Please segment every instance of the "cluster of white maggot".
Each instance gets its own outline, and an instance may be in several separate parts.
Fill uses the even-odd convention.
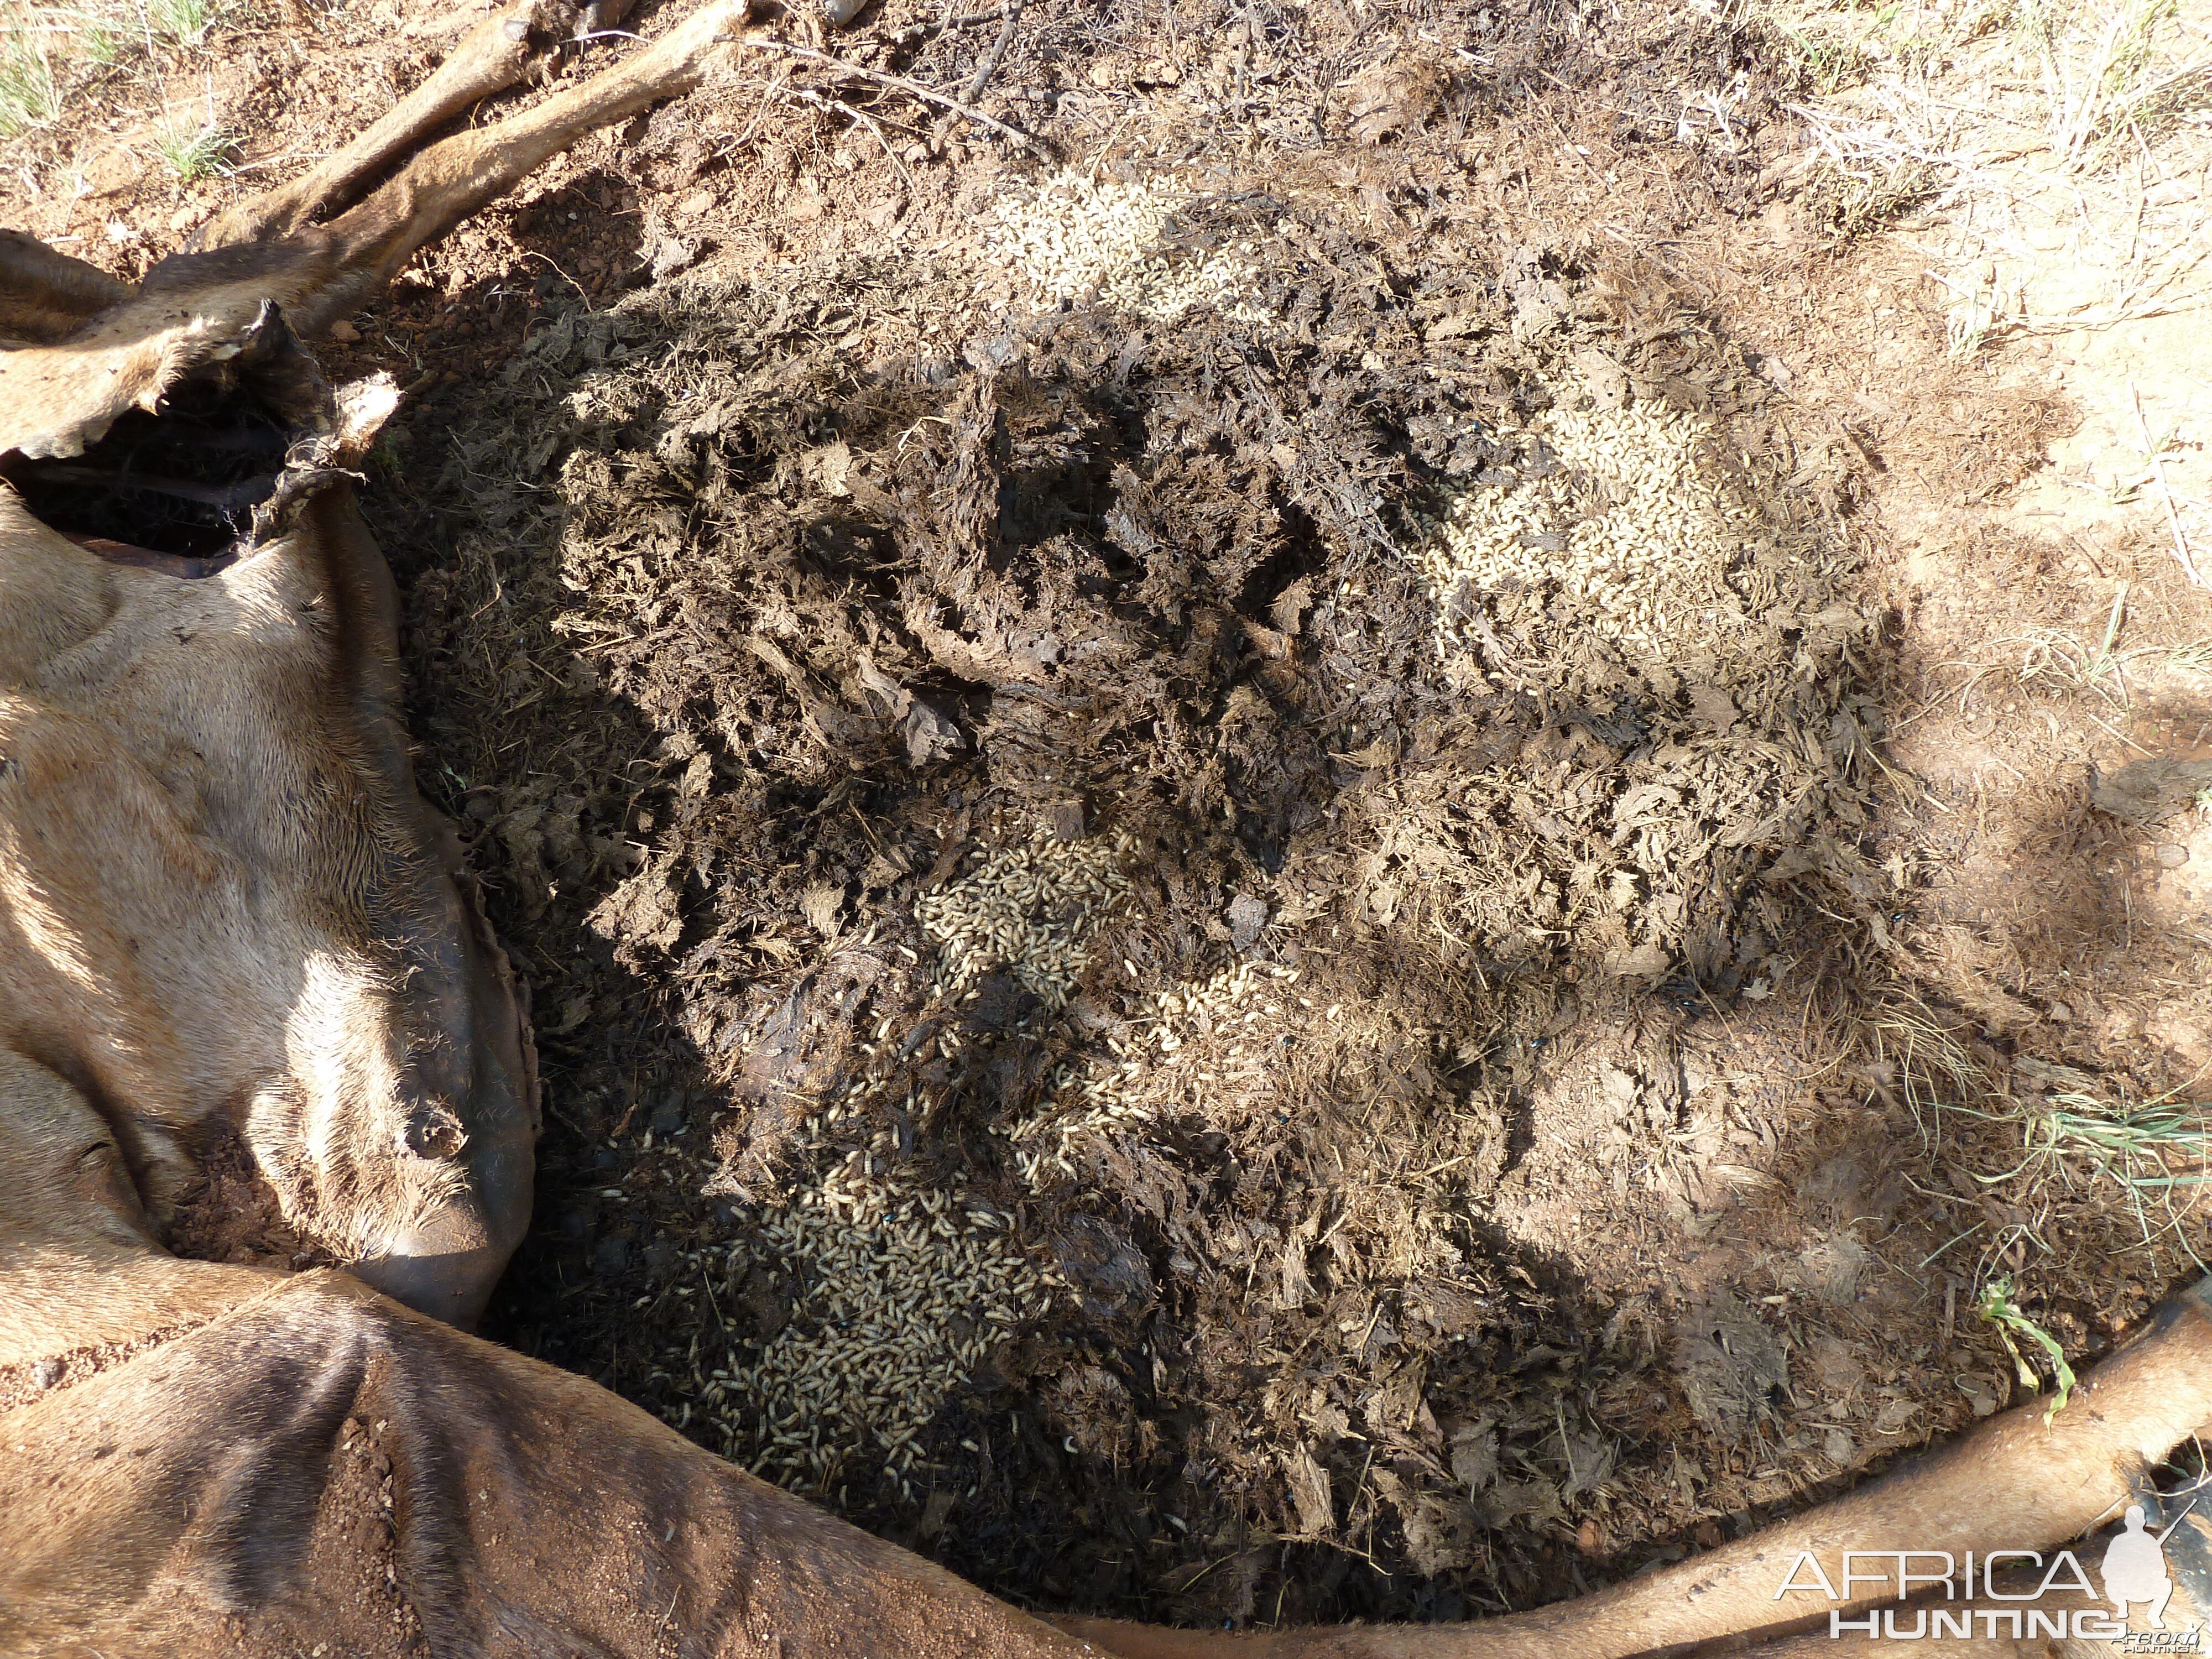
[[[1122,866],[1134,847],[1126,830],[1110,837],[1062,842],[1042,828],[1025,843],[988,854],[973,872],[917,901],[916,916],[926,936],[939,948],[935,990],[942,998],[958,999],[985,975],[1001,967],[1054,1012],[1065,1008],[1086,969],[1101,919],[1127,889]]]
[[[1473,643],[1469,604],[1520,586],[1543,594],[1556,610],[1631,651],[1665,653],[1688,617],[1704,616],[1726,594],[1723,575],[1742,544],[1745,509],[1732,503],[1709,452],[1716,436],[1710,423],[1692,415],[1641,402],[1619,410],[1556,408],[1531,424],[1528,436],[1541,441],[1561,465],[1544,477],[1477,486],[1460,493],[1440,518],[1422,520],[1415,559],[1437,606],[1437,639],[1440,654],[1449,657]]]
[[[1162,179],[1140,183],[1096,182],[1070,169],[1020,198],[1000,202],[985,245],[1000,264],[1022,274],[1044,301],[1054,303],[1095,294],[1103,304],[1157,322],[1170,323],[1203,306],[1246,323],[1267,322],[1273,313],[1256,301],[1257,272],[1254,246],[1249,240],[1190,255],[1162,251],[1163,232],[1188,193]]]
[[[1271,963],[1248,961],[1222,969],[1195,985],[1155,993],[1144,1016],[1132,1024],[1129,1037],[1107,1036],[1109,1056],[1063,1063],[1054,1073],[1046,1106],[1013,1129],[1015,1170],[1033,1191],[1041,1190],[1057,1176],[1075,1178],[1074,1152],[1082,1137],[1109,1134],[1152,1121],[1180,1103],[1186,1092],[1199,1093],[1224,1069],[1251,1070],[1250,1063],[1275,1050],[1297,970]],[[1206,1066],[1197,1068],[1181,1063],[1186,1044],[1205,1040]]]
[[[842,1498],[859,1459],[912,1502],[917,1483],[933,1476],[924,1433],[969,1376],[1024,1322],[1043,1316],[1068,1283],[1058,1267],[1035,1260],[1016,1242],[1010,1216],[962,1184],[943,1190],[918,1181],[902,1151],[896,1121],[927,1127],[944,1103],[891,1066],[894,1020],[885,1018],[857,1051],[862,1069],[807,1112],[786,1150],[794,1173],[787,1187],[742,1211],[744,1238],[690,1257],[711,1286],[766,1265],[788,1290],[789,1319],[773,1336],[731,1341],[719,1355],[691,1343],[683,1426],[710,1424],[726,1454],[782,1484]],[[1218,1073],[1249,1083],[1273,1061],[1285,1017],[1311,1018],[1310,1005],[1291,995],[1295,969],[1246,960],[1188,986],[1155,992],[1098,1055],[1057,1067],[1043,1109],[1012,1130],[1012,1163],[1032,1191],[1075,1170],[1071,1155],[1080,1140],[1139,1127],[1195,1094]],[[967,873],[917,902],[916,918],[939,951],[932,970],[935,996],[957,1004],[984,974],[1002,967],[1054,1009],[1064,1008],[1088,969],[1100,923],[1129,889],[1125,868],[1136,844],[1127,831],[1068,842],[1038,826],[1027,838],[974,854]],[[945,1029],[918,1052],[957,1053],[966,1039]]]
[[[840,1154],[826,1137],[865,1109],[854,1102],[832,1108],[803,1127],[801,1147],[815,1155],[816,1176],[752,1213],[753,1238],[723,1253],[726,1267],[767,1258],[793,1291],[790,1321],[774,1337],[734,1347],[720,1367],[701,1368],[694,1404],[721,1430],[724,1451],[782,1485],[827,1492],[838,1489],[860,1456],[912,1502],[915,1480],[929,1471],[922,1435],[951,1395],[1017,1326],[1043,1313],[1063,1279],[1056,1267],[1033,1264],[1011,1241],[1008,1218],[965,1190],[939,1191],[922,1186],[898,1168],[889,1129]]]

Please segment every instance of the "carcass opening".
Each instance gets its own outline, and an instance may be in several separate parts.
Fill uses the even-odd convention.
[[[302,431],[226,363],[185,378],[170,386],[155,414],[133,409],[118,418],[105,437],[78,456],[32,459],[15,453],[0,459],[0,471],[36,518],[73,540],[126,562],[143,553],[164,556],[159,562],[185,574],[204,574],[222,567],[251,530],[254,509],[274,494],[289,447]]]
[[[331,429],[337,411],[328,387],[273,304],[264,303],[252,321],[164,385],[152,410],[128,408],[95,443],[70,456],[0,453],[0,472],[40,522],[107,558],[197,577],[223,568],[251,543],[258,508],[274,496],[289,463],[302,460],[301,443]]]

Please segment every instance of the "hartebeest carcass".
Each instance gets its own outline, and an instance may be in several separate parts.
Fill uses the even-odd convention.
[[[465,1320],[480,1305],[527,1212],[533,1108],[527,1042],[501,961],[459,882],[453,839],[413,792],[398,712],[392,584],[349,502],[345,471],[390,400],[373,386],[330,392],[300,338],[367,296],[408,254],[579,135],[701,79],[742,8],[713,6],[605,76],[504,124],[433,146],[326,223],[433,123],[503,82],[564,8],[544,1],[502,12],[393,117],[303,181],[228,216],[134,291],[23,238],[0,240],[0,1654],[686,1653],[913,1656],[1369,1656],[1372,1659],[1626,1655],[1771,1632],[1800,1615],[1861,1610],[1903,1583],[1850,1573],[1847,1552],[1910,1552],[1923,1600],[1937,1553],[2047,1548],[2155,1498],[2148,1469],[2212,1414],[2212,1319],[2194,1291],[2093,1376],[2054,1421],[2028,1407],[1849,1498],[1777,1529],[1582,1601],[1472,1626],[1216,1636],[1032,1618],[717,1461],[611,1395],[414,1311]],[[234,1124],[291,1217],[367,1279],[179,1261],[155,1237],[220,1121]],[[2166,1549],[2169,1626],[2207,1605],[2200,1539]],[[1988,1652],[2045,1651],[2033,1626],[2014,1643],[2003,1580],[1984,1589]],[[1840,1599],[1784,1600],[1818,1582]]]
[[[743,7],[712,7],[617,70],[501,125],[433,145],[352,208],[319,225],[312,217],[356,193],[423,131],[517,77],[544,34],[577,18],[560,0],[532,0],[495,15],[400,110],[302,180],[225,215],[133,291],[22,236],[0,243],[0,1042],[67,1078],[106,1113],[152,1216],[165,1224],[218,1134],[241,1138],[294,1229],[396,1298],[448,1318],[472,1322],[528,1221],[537,1107],[532,1057],[504,961],[460,882],[459,843],[415,789],[401,715],[393,587],[342,482],[392,401],[377,385],[333,396],[298,343],[381,284],[413,252],[585,133],[696,84]]]

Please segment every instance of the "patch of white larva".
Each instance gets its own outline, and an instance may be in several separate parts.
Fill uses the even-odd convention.
[[[1745,509],[1732,503],[1710,455],[1715,435],[1710,422],[1641,402],[1619,410],[1555,408],[1528,428],[1560,465],[1545,476],[1477,486],[1460,493],[1440,519],[1423,520],[1413,558],[1437,606],[1437,642],[1446,658],[1478,642],[1480,598],[1522,586],[1556,596],[1560,611],[1627,650],[1664,653],[1675,643],[1685,617],[1701,614],[1727,597],[1723,575],[1742,547]]]
[[[1059,174],[1021,198],[1002,201],[986,234],[986,247],[998,264],[1023,276],[1042,300],[1052,304],[1094,294],[1106,305],[1158,322],[1174,322],[1195,307],[1211,307],[1226,316],[1251,324],[1273,320],[1273,313],[1255,298],[1258,274],[1253,245],[1248,241],[1192,253],[1168,252],[1163,244],[1170,220],[1189,193],[1162,179],[1139,183],[1095,182],[1074,169]]]
[[[917,901],[916,915],[924,933],[938,948],[936,993],[959,1000],[984,975],[1002,968],[1055,1013],[1065,1008],[1088,964],[1101,920],[1127,890],[1122,866],[1134,845],[1125,830],[1110,837],[1062,842],[1042,829],[1026,843],[991,854],[971,872]]]

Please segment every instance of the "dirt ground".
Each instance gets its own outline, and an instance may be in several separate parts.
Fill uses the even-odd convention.
[[[421,781],[470,836],[493,916],[532,988],[548,1114],[535,1223],[491,1334],[606,1383],[718,1450],[1024,1603],[1205,1625],[1469,1616],[1567,1595],[1751,1528],[2050,1382],[2041,1347],[1977,1314],[1994,1292],[2083,1367],[2201,1264],[2204,1073],[2212,1066],[2212,611],[2175,556],[2201,508],[2074,453],[2150,351],[2178,386],[2212,374],[2172,310],[1965,341],[1928,249],[1960,216],[1925,176],[1850,170],[1814,107],[1838,73],[1784,19],[1695,6],[1041,0],[974,13],[887,0],[842,32],[797,12],[769,35],[959,95],[1034,138],[1025,149],[883,84],[763,48],[738,78],[587,143],[416,263],[327,356],[334,374],[390,370],[410,392],[364,495],[402,586]],[[215,208],[343,142],[435,63],[444,8],[289,4],[79,70],[61,119],[11,138],[0,213],[75,252],[133,273]],[[222,166],[185,183],[148,147],[177,119],[222,127]],[[2176,429],[2173,477],[2203,464],[2202,430]]]

